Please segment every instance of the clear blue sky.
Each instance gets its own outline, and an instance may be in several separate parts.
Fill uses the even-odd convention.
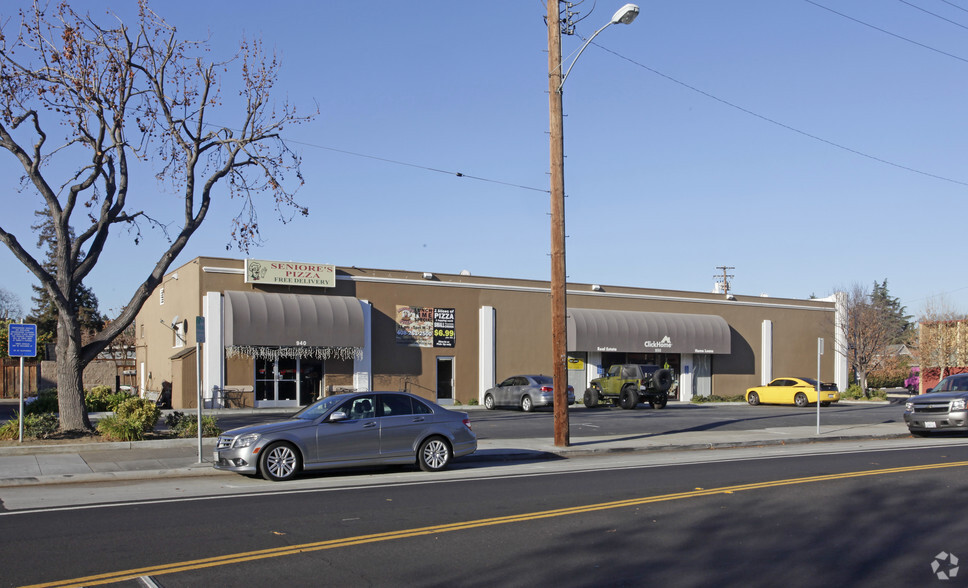
[[[635,23],[610,27],[585,51],[566,83],[564,95],[567,268],[570,281],[710,292],[718,266],[732,266],[734,293],[799,298],[828,295],[838,288],[883,280],[913,315],[939,294],[955,309],[968,312],[968,279],[962,271],[964,229],[959,228],[967,192],[968,0],[859,0],[852,2],[789,0],[644,1]],[[287,137],[304,159],[305,185],[297,196],[311,214],[285,225],[275,223],[271,206],[260,208],[265,244],[248,256],[380,268],[536,279],[549,278],[547,39],[543,0],[299,2],[165,0],[152,5],[187,39],[210,37],[214,57],[230,56],[242,35],[260,36],[284,61],[278,95],[319,114],[313,123],[292,129]],[[120,308],[157,258],[164,242],[157,232],[136,247],[123,231],[109,241],[110,252],[89,280],[105,311]],[[200,255],[245,257],[225,248],[236,202],[222,201],[173,267]],[[0,254],[3,283],[29,310],[32,278],[4,247]],[[37,205],[10,189],[5,197],[3,227],[30,226]],[[586,1],[576,31],[587,38],[624,2]],[[167,219],[178,220],[176,199],[146,175],[139,192],[156,205],[168,198]],[[73,2],[98,14],[106,6],[130,15],[133,0]],[[6,153],[0,153],[0,172],[15,186],[19,173]],[[583,41],[574,36],[562,39],[566,63]],[[0,10],[4,22],[26,1],[6,0]],[[20,241],[32,244],[35,238],[20,230]]]

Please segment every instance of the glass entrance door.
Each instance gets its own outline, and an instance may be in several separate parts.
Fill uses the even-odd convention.
[[[454,357],[443,357],[439,356],[437,359],[437,396],[436,401],[441,404],[453,404],[454,394]]]
[[[275,360],[269,359],[255,359],[255,407],[294,407],[299,406],[299,360],[293,359],[280,358]]]

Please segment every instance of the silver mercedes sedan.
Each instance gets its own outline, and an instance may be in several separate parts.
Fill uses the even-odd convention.
[[[327,397],[303,409],[285,421],[242,427],[225,432],[219,436],[214,454],[214,468],[249,475],[260,474],[269,481],[289,480],[301,471],[368,465],[416,464],[425,471],[443,470],[453,458],[472,454],[478,447],[466,413],[448,410],[434,403],[411,394],[400,392],[361,392]]]

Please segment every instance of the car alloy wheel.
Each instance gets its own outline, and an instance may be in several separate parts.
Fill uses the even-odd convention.
[[[525,412],[531,412],[534,408],[533,402],[530,396],[525,395],[521,401],[521,409]]]
[[[431,437],[423,442],[420,447],[418,453],[418,462],[420,469],[430,472],[444,469],[449,463],[451,456],[450,448],[446,441],[439,437]]]
[[[758,394],[755,392],[750,392],[748,395],[747,400],[750,405],[755,406],[759,404],[760,402]]]
[[[264,449],[262,454],[260,471],[265,479],[271,481],[283,481],[291,479],[299,469],[299,456],[295,448],[287,443],[275,443]]]
[[[809,402],[807,397],[804,393],[798,392],[794,398],[794,403],[799,407],[804,407],[808,406]]]
[[[484,399],[484,407],[488,410],[493,410],[495,406],[493,395],[487,394]]]

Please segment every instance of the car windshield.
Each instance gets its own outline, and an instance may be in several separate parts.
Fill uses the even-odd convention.
[[[329,410],[338,403],[345,399],[345,396],[335,395],[326,398],[306,407],[292,416],[293,419],[314,420]]]
[[[947,377],[932,391],[968,391],[968,378],[962,377]]]

